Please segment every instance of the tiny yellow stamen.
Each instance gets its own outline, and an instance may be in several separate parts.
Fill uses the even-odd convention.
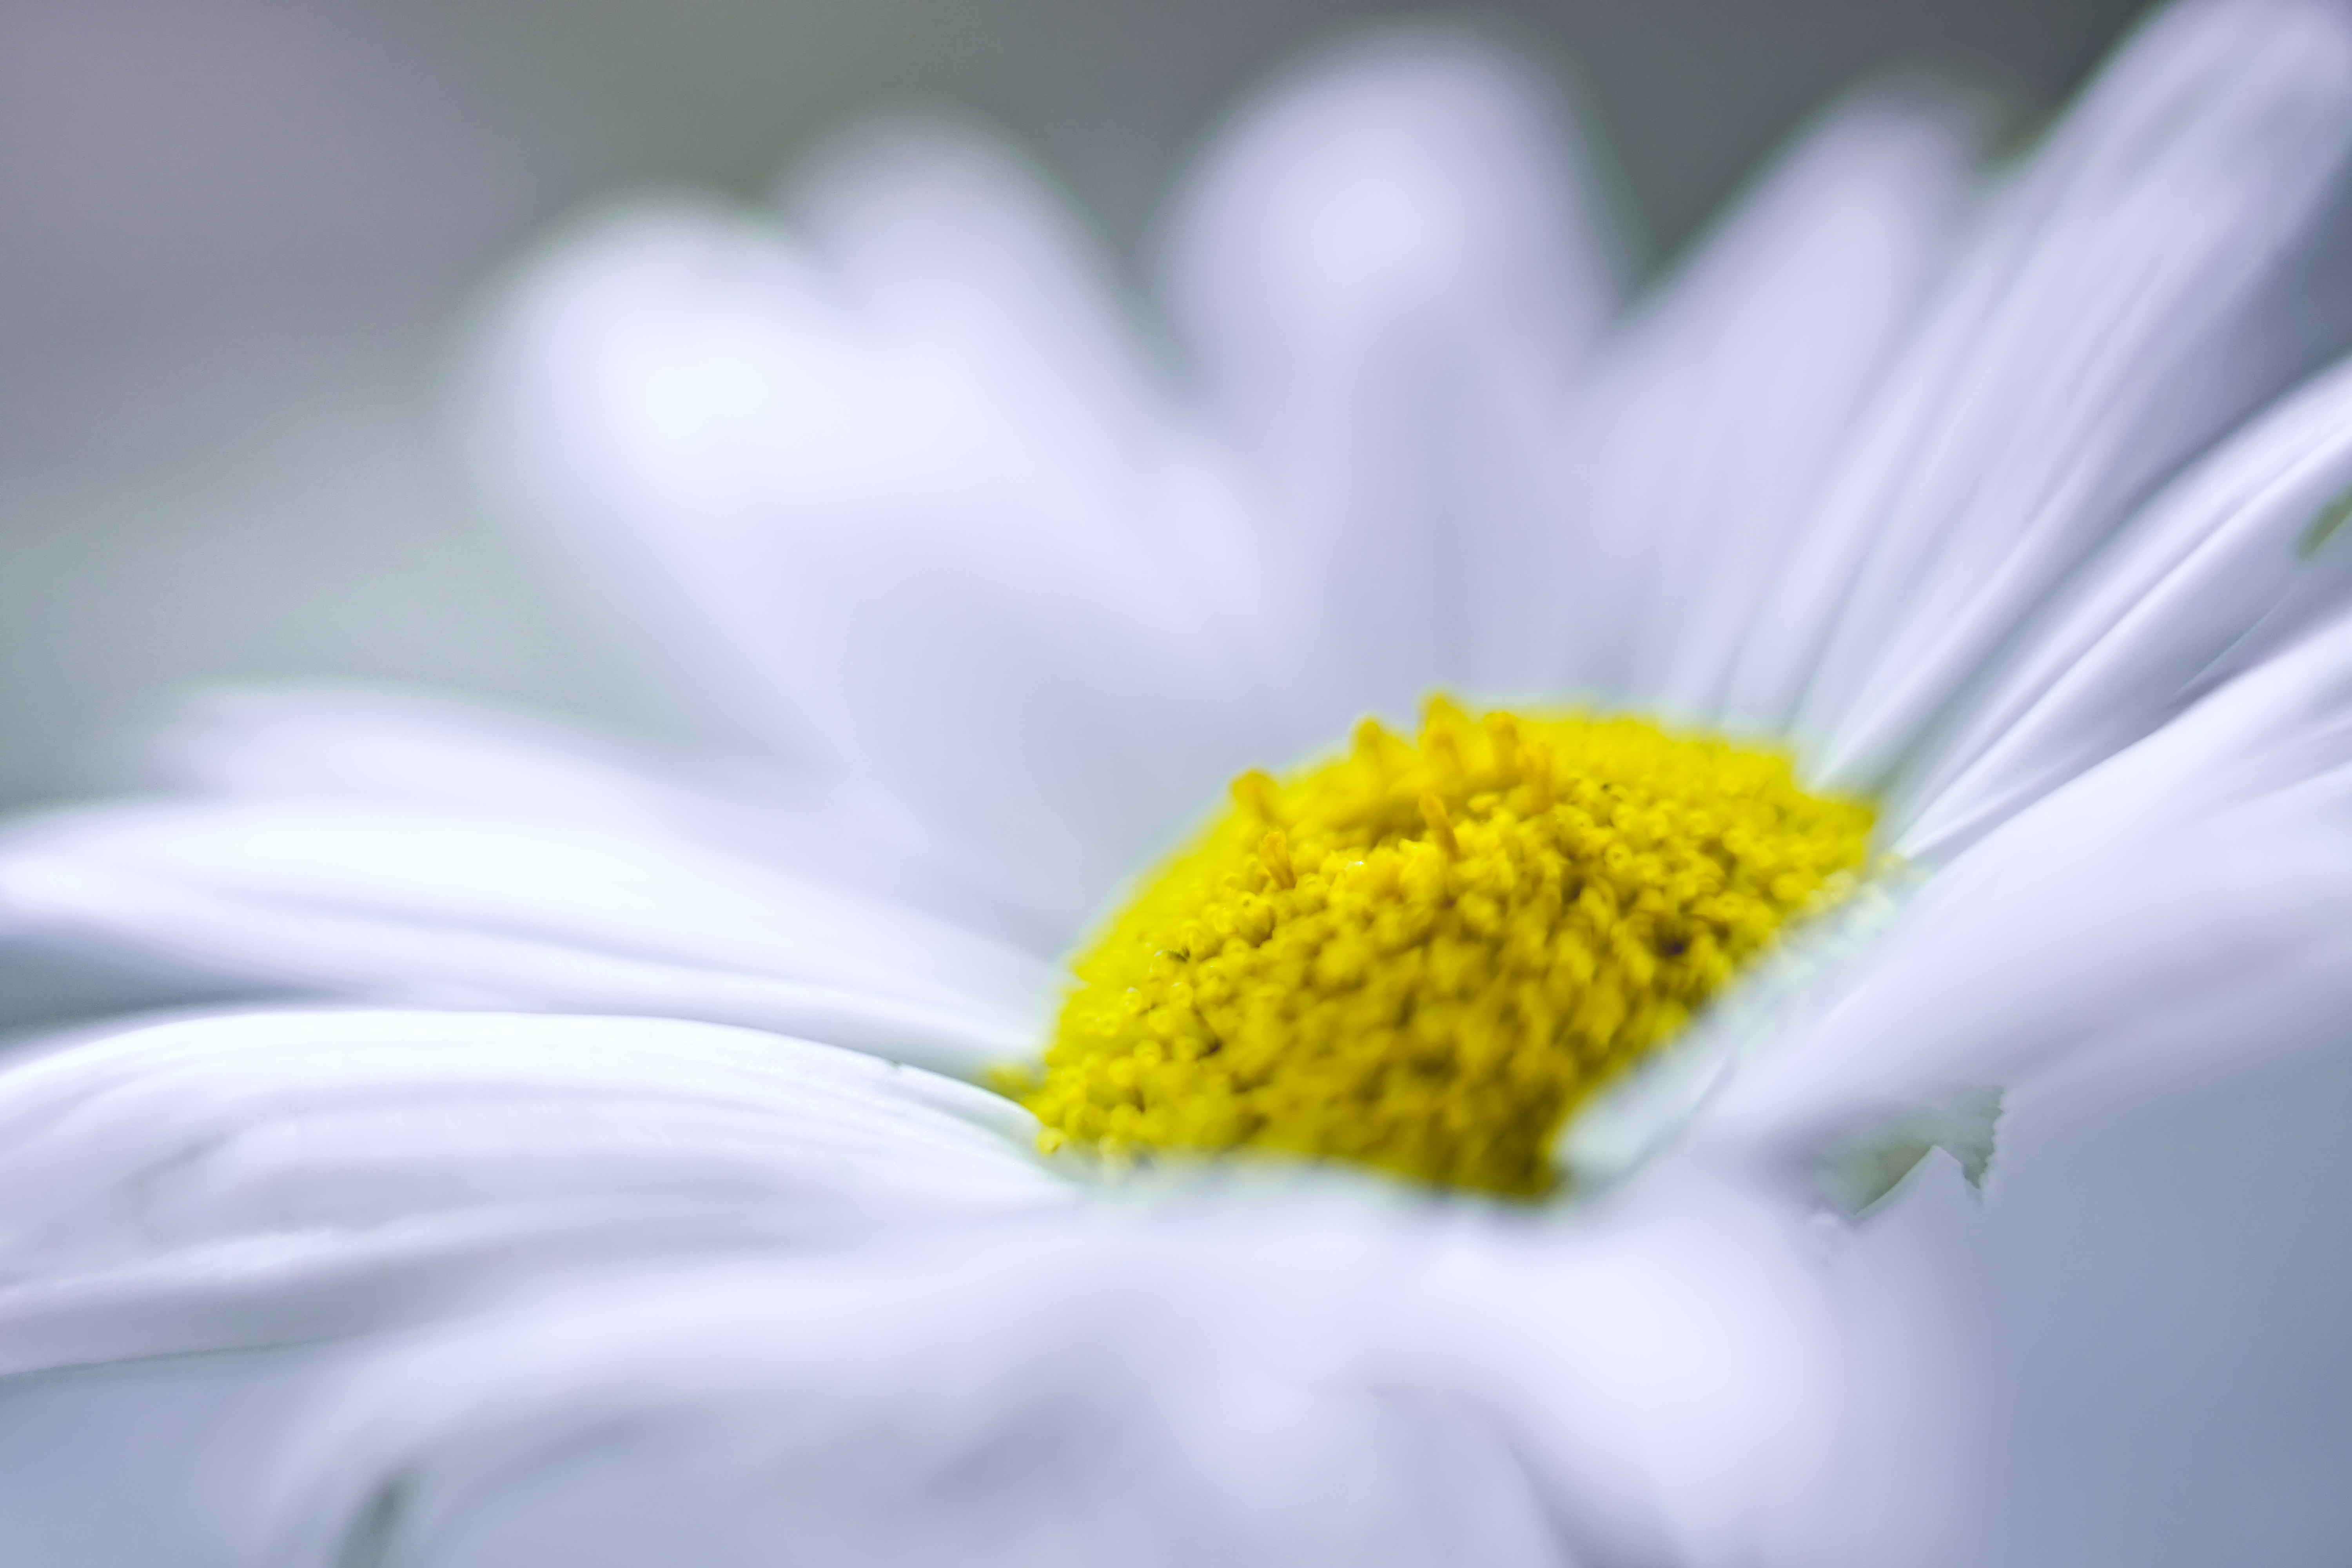
[[[1869,803],[1804,793],[1783,754],[1668,732],[1640,720],[1467,713],[1443,697],[1428,703],[1415,743],[1366,721],[1347,757],[1276,779],[1255,770],[1234,781],[1232,807],[1160,870],[1076,961],[1076,981],[1041,1067],[1006,1081],[1045,1124],[1041,1148],[1076,1145],[1122,1158],[1154,1147],[1209,1151],[1245,1147],[1360,1161],[1424,1179],[1526,1195],[1549,1185],[1551,1141],[1593,1089],[1673,1036],[1792,919],[1843,898],[1864,862],[1875,814]]]
[[[1285,835],[1278,829],[1268,833],[1261,842],[1259,848],[1260,858],[1276,887],[1285,889],[1294,889],[1296,885],[1296,870],[1289,854]]]
[[[1460,846],[1450,822],[1444,801],[1434,791],[1423,791],[1419,802],[1419,810],[1432,839],[1439,845],[1449,858],[1458,858],[1461,852]]]
[[[1517,760],[1525,792],[1525,808],[1531,816],[1549,812],[1555,803],[1552,766],[1553,753],[1548,749],[1523,745],[1517,748]]]

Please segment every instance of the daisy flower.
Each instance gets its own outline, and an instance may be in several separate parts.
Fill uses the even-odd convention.
[[[0,837],[0,918],[16,940],[131,955],[264,994],[345,1005],[189,1018],[31,1047],[0,1080],[0,1352],[26,1459],[9,1466],[19,1556],[236,1563],[1257,1561],[1738,1563],[1927,1561],[1938,1539],[1946,1371],[1861,1215],[1939,1150],[1980,1182],[2005,1115],[2052,1139],[2149,1090],[2325,1040],[2352,994],[2347,558],[2352,398],[2339,267],[2352,121],[2352,19],[2317,0],[2192,0],[2155,16],[2030,151],[1992,161],[1967,100],[1914,84],[1852,96],[1801,133],[1685,259],[1628,304],[1598,181],[1539,79],[1475,37],[1428,27],[1360,35],[1280,77],[1223,129],[1174,202],[1143,304],[1016,154],[954,125],[867,125],[803,163],[767,207],[673,195],[595,216],[525,265],[487,313],[468,377],[467,432],[489,481],[712,742],[673,752],[420,696],[281,691],[215,699],[167,739],[173,790],[23,820]]]

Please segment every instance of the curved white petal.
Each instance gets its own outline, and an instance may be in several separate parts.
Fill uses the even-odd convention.
[[[811,176],[797,232],[757,215],[672,205],[610,216],[554,246],[511,289],[482,354],[475,429],[488,468],[515,507],[667,649],[678,681],[741,739],[804,753],[961,839],[1005,892],[1064,935],[1097,912],[1126,874],[1160,850],[1231,772],[1258,757],[1283,706],[1242,597],[1219,594],[1211,568],[1241,577],[1204,538],[1227,533],[1225,491],[1155,402],[1066,221],[1013,158],[967,139],[870,135]]]
[[[1404,709],[1432,684],[1546,673],[1487,668],[1510,650],[1482,626],[1556,527],[1559,434],[1579,354],[1603,319],[1614,289],[1613,241],[1566,123],[1526,64],[1462,31],[1423,25],[1378,30],[1318,54],[1248,102],[1213,144],[1173,213],[1163,255],[1169,293],[1210,394],[1255,460],[1279,505],[1278,569],[1302,619],[1328,610],[1340,723],[1363,708]]]
[[[1611,344],[1585,390],[1565,539],[1573,551],[1557,571],[1527,570],[1517,582],[1533,601],[1517,619],[1544,628],[1552,651],[1540,668],[1570,689],[1708,720],[1759,599],[1826,466],[1937,277],[1971,191],[1977,127],[1958,102],[1914,90],[1879,90],[1838,108],[1783,154]]]
[[[2334,369],[2231,439],[2154,500],[2029,631],[1903,777],[1893,814],[1904,854],[1940,859],[2059,784],[2157,728],[2211,681],[2217,665],[2263,623],[2343,599],[2346,550],[2329,547],[2334,509],[2352,487],[2352,363]]]
[[[1439,1392],[1484,1413],[1546,1500],[1570,1561],[1816,1564],[1835,1560],[1843,1520],[1856,1510],[1846,1489],[1874,1484],[1866,1463],[1837,1475],[1830,1468],[1853,1435],[1842,1428],[1844,1368],[1836,1339],[1834,1289],[1823,1249],[1790,1213],[1745,1193],[1659,1183],[1619,1194],[1568,1227],[1511,1246],[1466,1236],[1449,1247],[1423,1240],[1424,1289],[1402,1299],[1359,1356],[1360,1374]]]
[[[1830,1290],[1780,1216],[1728,1205],[1673,1204],[1575,1230],[1269,1221],[1002,1233],[982,1245],[853,1259],[839,1269],[732,1265],[627,1281],[607,1293],[526,1297],[363,1362],[316,1422],[289,1433],[287,1465],[259,1525],[287,1567],[346,1560],[364,1544],[404,1562],[747,1563],[793,1556],[867,1563],[1198,1563],[1670,1561],[1698,1565],[1807,1561],[1837,1379]]]
[[[949,120],[877,118],[836,133],[786,173],[776,193],[790,227],[837,284],[847,306],[881,332],[886,349],[914,339],[924,361],[993,384],[1030,428],[1013,436],[999,462],[1027,462],[1057,453],[1063,474],[1028,476],[1031,483],[1115,491],[1129,479],[1125,449],[1151,437],[1166,410],[1107,261],[1081,225],[1024,158],[979,127]]]
[[[1056,952],[1057,936],[1024,928],[1015,912],[979,887],[967,853],[876,798],[761,765],[753,759],[656,744],[448,692],[351,685],[245,686],[209,691],[184,705],[152,740],[149,757],[157,784],[248,802],[282,801],[446,812],[474,820],[555,825],[607,839],[667,842],[838,884]]]
[[[16,938],[137,952],[204,973],[285,988],[412,1004],[649,1014],[758,1024],[961,1074],[1028,1051],[1053,983],[1049,967],[1017,949],[880,900],[690,844],[546,822],[327,801],[226,802],[97,806],[20,821],[0,836],[0,922]]]
[[[2134,494],[2281,384],[2280,369],[2252,350],[2299,336],[2274,293],[2283,254],[2316,230],[2352,132],[2352,24],[2332,6],[2304,0],[2207,0],[2163,11],[2130,43],[2005,192],[1849,447],[1784,564],[1737,668],[1729,710],[1736,722],[1792,727],[1823,744],[1831,776],[1874,784],[2000,638],[2117,521]],[[2314,343],[2293,342],[2294,364],[2309,364]]]
[[[2142,1088],[2335,1039],[2352,1004],[2352,969],[2342,963],[2341,938],[2352,917],[2352,623],[2344,620],[2225,687],[2179,720],[2021,813],[1937,874],[1849,982],[1833,987],[1700,1113],[1686,1150],[1757,1152],[1808,1178],[1813,1163],[1946,1097],[2000,1090],[2036,1094],[2092,1073],[2115,1102]]]
[[[652,1269],[711,1248],[835,1249],[919,1227],[1054,1210],[1069,1196],[1024,1147],[1034,1123],[1011,1102],[971,1087],[824,1046],[718,1026],[635,1019],[376,1013],[248,1015],[170,1024],[72,1047],[0,1072],[0,1184],[12,1195],[0,1220],[0,1373],[283,1344],[383,1328],[530,1282],[534,1289],[586,1264]]]

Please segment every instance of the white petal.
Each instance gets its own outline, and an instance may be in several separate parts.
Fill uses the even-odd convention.
[[[1833,1379],[1826,1292],[1778,1217],[1665,1208],[1580,1233],[1254,1222],[998,1235],[981,1246],[856,1259],[842,1268],[679,1270],[593,1296],[551,1293],[387,1351],[359,1372],[317,1424],[289,1435],[273,1561],[323,1563],[365,1539],[406,1561],[738,1562],[978,1563],[1491,1563],[1653,1560],[1706,1565],[1780,1561],[1825,1479],[1817,1464]]]
[[[2352,998],[2339,938],[2352,916],[2352,622],[2347,620],[2233,682],[2174,722],[2011,819],[1936,875],[1851,984],[1835,986],[1702,1113],[1688,1148],[1759,1152],[1806,1177],[1811,1163],[1943,1096],[1995,1089],[2030,1093],[2095,1071],[2109,1099],[2336,1039]]]
[[[763,1025],[956,1072],[1027,1053],[1052,978],[1038,960],[958,928],[858,894],[681,843],[546,824],[362,805],[226,803],[101,806],[25,820],[0,836],[0,916],[17,937],[147,954],[209,973],[301,990],[427,1005],[658,1014]]]
[[[286,1014],[223,1017],[157,1026],[47,1054],[0,1074],[0,1182],[12,1195],[0,1234],[0,1370],[6,1372],[288,1343],[391,1324],[590,1262],[654,1261],[713,1248],[793,1247],[1057,1207],[1068,1195],[1023,1148],[1031,1119],[998,1096],[853,1053],[746,1031],[666,1021],[420,1014]]]
[[[1509,650],[1480,625],[1555,524],[1558,426],[1580,352],[1609,308],[1614,271],[1612,239],[1564,121],[1524,63],[1464,32],[1418,26],[1375,31],[1316,57],[1248,103],[1213,147],[1173,216],[1165,262],[1173,309],[1197,353],[1209,392],[1231,417],[1283,506],[1282,572],[1305,613],[1328,605],[1349,707],[1402,708],[1433,683],[1528,675],[1481,668]]]
[[[740,757],[651,744],[531,712],[439,692],[354,686],[246,687],[208,692],[178,710],[150,746],[155,783],[236,798],[443,811],[474,820],[553,824],[610,839],[664,841],[817,878],[1003,933],[1024,933],[1017,914],[977,887],[966,853],[879,802]],[[1042,952],[1058,952],[1058,933],[1035,932],[1030,939]]]
[[[1025,425],[999,460],[1031,460],[1055,452],[1063,472],[1026,475],[1029,483],[1113,491],[1128,480],[1123,449],[1151,437],[1165,411],[1105,258],[1034,170],[979,128],[952,122],[881,119],[840,132],[787,174],[778,194],[793,228],[837,282],[849,307],[891,339],[917,339],[924,359],[995,386]]]
[[[1837,1429],[1842,1373],[1831,1334],[1831,1282],[1794,1216],[1742,1193],[1654,1184],[1606,1203],[1574,1226],[1521,1247],[1463,1242],[1430,1250],[1424,1294],[1403,1300],[1361,1363],[1385,1381],[1444,1388],[1490,1417],[1549,1501],[1570,1561],[1711,1563],[1823,1563],[1836,1530],[1831,1516],[1853,1511],[1845,1487],[1872,1484],[1866,1464],[1836,1478],[1825,1467],[1845,1438]]]
[[[518,283],[486,350],[478,426],[488,465],[516,505],[669,648],[681,687],[719,705],[734,733],[776,750],[798,748],[966,842],[996,884],[1066,934],[1261,750],[1280,690],[1202,568],[1193,525],[1216,510],[1213,486],[1190,482],[1174,426],[1139,405],[1141,372],[1116,377],[1115,312],[1081,290],[1093,270],[1048,200],[1010,157],[965,142],[898,139],[827,166],[809,199],[811,244],[751,216],[676,209],[613,216],[558,246]]]
[[[1560,576],[1525,573],[1521,590],[1542,596],[1566,687],[1707,719],[1768,581],[1831,455],[1938,274],[1951,230],[1970,194],[1975,128],[1956,102],[1912,91],[1878,91],[1838,109],[1786,152],[1624,330],[1592,375],[1578,435],[1572,558]]]
[[[2352,29],[2335,9],[2299,0],[2211,0],[2163,12],[2132,41],[2003,195],[1843,460],[1781,572],[1738,669],[1730,710],[1739,722],[1786,723],[1824,744],[1832,778],[1874,784],[2024,612],[2116,523],[2132,495],[2284,381],[2257,350],[2308,336],[2279,311],[2280,256],[2313,231],[2352,132]],[[2294,363],[2309,364],[2312,342],[2292,341]]]
[[[2341,600],[2347,552],[2315,536],[2352,484],[2352,364],[2338,366],[2240,434],[2160,495],[2077,579],[1906,774],[1893,812],[1906,856],[1942,858],[2066,779],[2159,726],[2210,680],[2215,666],[2268,618],[2292,613],[2294,600]]]

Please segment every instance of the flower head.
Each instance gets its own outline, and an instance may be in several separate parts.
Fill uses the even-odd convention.
[[[1564,121],[1519,65],[1453,31],[1388,30],[1319,57],[1240,112],[1174,205],[1153,313],[1139,310],[1024,163],[971,132],[898,125],[857,132],[795,173],[776,210],[667,199],[597,217],[528,265],[489,314],[467,395],[485,473],[734,757],[668,755],[421,699],[249,695],[209,709],[177,741],[183,792],[30,819],[0,841],[0,900],[17,935],[142,951],[262,987],[440,1011],[257,1013],[168,1024],[41,1052],[1,1074],[0,1343],[14,1373],[121,1367],[139,1411],[188,1356],[267,1416],[212,1492],[287,1562],[564,1559],[1087,1560],[1814,1562],[1925,1552],[1929,1513],[1871,1539],[1839,1484],[1901,1447],[1853,1422],[1852,1255],[1820,1214],[1867,1208],[1938,1146],[1980,1179],[2003,1105],[2090,1109],[2155,1074],[2308,1042],[2341,1013],[2352,836],[2340,793],[2352,646],[2337,528],[2352,474],[2352,372],[2312,369],[2341,344],[2326,269],[2352,145],[2352,22],[2305,0],[2202,0],[2157,16],[2028,156],[1984,173],[1968,113],[1909,88],[1853,98],[1803,134],[1691,257],[1621,313],[1614,248]],[[1506,1205],[1314,1167],[1112,1184],[1045,1143],[1328,1155],[1550,1202]],[[1380,725],[1440,689],[1411,742]],[[1025,1058],[1017,1104],[976,1082]]]

